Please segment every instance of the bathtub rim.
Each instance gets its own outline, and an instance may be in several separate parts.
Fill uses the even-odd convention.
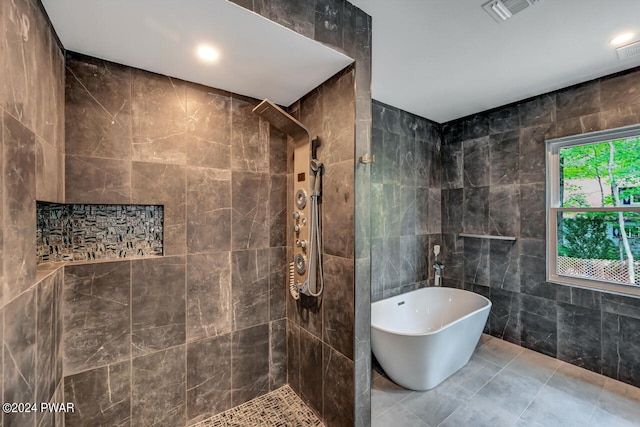
[[[467,314],[435,330],[427,332],[420,332],[416,333],[402,332],[396,330],[388,329],[374,325],[373,315],[371,319],[371,327],[379,331],[391,334],[402,336],[418,337],[432,335],[436,334],[455,324],[460,322],[484,310],[490,310],[492,306],[492,302],[487,298],[480,294],[462,289],[454,288],[430,287],[426,287],[390,297],[371,303],[371,305],[389,301],[395,298],[399,299],[410,294],[425,290],[426,289],[445,289],[455,291],[452,293],[460,292],[472,294],[482,299],[486,302],[486,305]]]

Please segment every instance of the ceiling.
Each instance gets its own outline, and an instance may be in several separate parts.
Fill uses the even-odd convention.
[[[66,49],[142,69],[190,81],[259,99],[267,98],[281,105],[288,106],[352,62],[351,58],[296,33],[230,2],[222,0],[42,0],[61,41]],[[195,53],[202,42],[219,50],[219,59],[211,64],[200,60]]]
[[[640,56],[620,61],[608,40],[621,32],[632,30],[640,34],[640,0],[541,0],[504,22],[497,23],[481,7],[487,0],[349,0],[373,17],[373,98],[441,123],[640,65]],[[225,0],[42,0],[66,49],[261,99],[267,98],[287,107],[351,62],[350,58]],[[220,49],[220,59],[214,63],[203,63],[194,55],[197,44],[204,42]],[[629,42],[640,41],[639,35]]]
[[[486,0],[349,0],[373,17],[372,90],[375,99],[441,123],[571,85],[640,65],[640,58],[619,60],[614,48],[609,45],[609,40],[623,31],[635,31],[638,35],[628,43],[640,40],[640,0],[542,0],[501,23],[495,21],[481,8]]]

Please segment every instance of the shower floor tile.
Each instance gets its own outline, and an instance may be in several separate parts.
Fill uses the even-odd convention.
[[[429,427],[441,426],[490,427],[508,426],[527,427],[604,427],[640,426],[640,389],[495,338],[484,334],[469,364],[434,389],[424,392],[407,390],[393,383],[383,374],[373,371],[372,392],[372,427],[412,427],[416,426]]]
[[[254,427],[258,426],[273,427],[288,427],[293,426],[308,427],[325,427],[313,412],[297,395],[287,384],[278,389],[202,421],[191,427]]]

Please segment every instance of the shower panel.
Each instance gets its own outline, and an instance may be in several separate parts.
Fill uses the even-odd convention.
[[[267,99],[266,99],[252,110],[292,138],[294,142],[294,179],[293,202],[294,258],[290,266],[290,290],[293,297],[298,300],[300,293],[315,297],[319,296],[323,290],[322,251],[322,241],[319,198],[321,193],[323,166],[315,157],[315,151],[317,140],[312,140],[309,132],[304,125]]]

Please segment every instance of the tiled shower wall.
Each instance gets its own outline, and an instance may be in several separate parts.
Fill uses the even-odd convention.
[[[434,271],[433,245],[440,244],[440,217],[441,211],[440,188],[440,125],[436,123],[374,100],[372,142],[375,161],[372,165],[371,182],[372,260],[371,293],[374,301],[428,285],[428,279],[433,285]]]
[[[536,97],[522,102],[445,124],[443,130],[442,167],[442,226],[446,285],[469,289],[489,297],[493,304],[487,329],[492,335],[588,369],[639,386],[640,379],[640,299],[553,284],[545,281],[545,140],[553,138],[640,123],[640,68]],[[459,232],[516,236],[515,242],[461,238]]]
[[[0,295],[0,309],[3,361],[2,368],[3,402],[38,402],[61,401],[60,335],[60,295],[62,278],[60,272],[44,278],[36,274],[35,221],[36,199],[63,203],[64,120],[64,57],[48,19],[37,0],[0,0],[0,162]],[[54,425],[53,414],[3,414],[3,426],[28,425]]]
[[[354,176],[353,159],[354,117],[354,68],[349,67],[316,89],[292,106],[291,111],[321,142],[317,155],[325,167],[321,201],[323,236],[324,291],[320,298],[303,298],[296,302],[287,294],[288,379],[291,386],[325,421],[327,425],[353,425],[354,291],[354,262],[353,255],[354,201],[352,196]],[[289,241],[293,241],[292,221],[287,221]],[[293,198],[289,197],[290,211],[293,211]],[[293,175],[289,184],[293,186]]]
[[[371,363],[370,340],[370,277],[371,269],[370,246],[370,185],[371,165],[357,162],[358,157],[371,153],[371,17],[345,0],[232,0],[233,2],[297,32],[342,52],[355,59],[355,72],[350,84],[355,85],[355,139],[332,134],[340,129],[333,127],[331,110],[336,104],[325,102],[328,107],[324,112],[330,116],[323,125],[331,132],[321,135],[325,144],[334,144],[340,138],[340,157],[329,160],[320,158],[341,175],[332,179],[328,172],[326,186],[341,190],[333,194],[325,194],[325,199],[340,200],[335,209],[324,205],[325,237],[333,234],[336,240],[344,243],[337,246],[325,245],[325,251],[334,271],[329,274],[339,274],[340,267],[346,269],[339,282],[345,289],[349,280],[354,290],[342,289],[345,295],[353,294],[353,309],[347,310],[343,305],[344,301],[323,302],[339,309],[335,316],[345,316],[338,322],[349,330],[329,338],[323,334],[321,324],[300,328],[300,362],[308,365],[323,366],[322,374],[316,369],[304,374],[310,376],[305,380],[296,378],[296,368],[289,367],[289,380],[293,385],[300,379],[303,396],[322,417],[327,426],[345,425],[370,426],[370,373]],[[295,316],[288,310],[289,338],[297,333]],[[346,344],[334,344],[330,339],[344,343],[351,333],[354,341],[352,356]],[[316,386],[322,384],[323,392],[306,390],[315,381]],[[321,358],[318,343],[322,335],[325,341]],[[322,322],[322,314],[314,314],[310,318]],[[306,102],[316,102],[312,93]],[[353,223],[348,212],[353,213]],[[336,298],[327,293],[326,298]],[[347,171],[348,162],[352,170]],[[323,377],[329,381],[319,381]]]
[[[286,384],[286,321],[285,316],[286,238],[287,138],[250,111],[259,101],[76,54],[68,54],[66,84],[66,186],[67,203],[164,204],[164,257],[65,267],[64,304],[64,353],[65,400],[76,402],[79,410],[67,416],[66,426],[131,423],[135,425],[183,425],[192,423]]]

